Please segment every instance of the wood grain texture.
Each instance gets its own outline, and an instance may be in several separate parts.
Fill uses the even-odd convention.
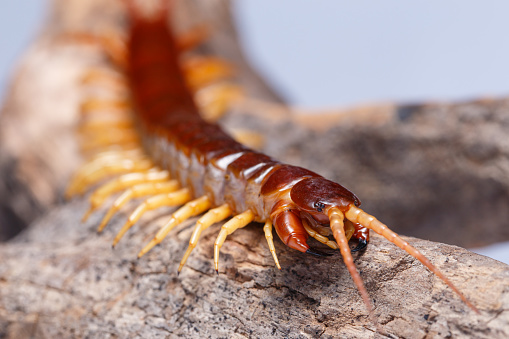
[[[192,231],[188,224],[179,226],[161,245],[141,259],[134,259],[138,250],[167,218],[163,212],[153,213],[129,232],[126,238],[113,251],[109,245],[127,215],[120,214],[102,236],[94,234],[100,213],[85,224],[80,224],[79,216],[87,207],[86,203],[78,200],[54,210],[34,225],[18,239],[0,247],[0,328],[4,329],[0,334],[8,338],[28,337],[25,331],[38,338],[55,337],[204,337],[375,338],[374,329],[356,289],[338,254],[330,258],[317,258],[288,249],[277,239],[276,247],[283,270],[279,271],[275,268],[259,225],[253,225],[230,236],[220,252],[220,275],[215,275],[212,263],[212,244],[220,226],[208,229],[179,276],[175,273]],[[505,338],[509,333],[509,266],[457,247],[414,239],[408,239],[448,276],[482,312],[478,316],[465,305],[440,281],[415,260],[375,235],[365,254],[355,260],[375,305],[375,314],[389,337],[422,338],[468,337],[485,338]]]

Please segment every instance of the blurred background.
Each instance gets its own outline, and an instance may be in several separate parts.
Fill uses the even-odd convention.
[[[506,18],[509,3],[501,0],[486,2],[459,0],[442,1],[436,0],[410,2],[402,0],[372,1],[324,1],[286,0],[273,1],[263,0],[238,0],[233,2],[237,26],[247,56],[253,65],[291,105],[308,108],[325,108],[351,106],[358,104],[386,102],[418,102],[434,100],[456,101],[489,96],[507,96],[509,92],[509,50],[506,46],[504,33],[509,31],[509,22]],[[9,0],[1,5],[0,17],[0,97],[5,96],[5,90],[16,64],[43,23],[48,5],[45,0],[27,0],[20,2]],[[476,251],[509,264],[509,243],[490,246]]]

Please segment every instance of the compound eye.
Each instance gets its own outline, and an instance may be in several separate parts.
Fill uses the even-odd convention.
[[[322,212],[325,207],[325,204],[321,202],[315,202],[314,205],[315,209],[319,212]]]

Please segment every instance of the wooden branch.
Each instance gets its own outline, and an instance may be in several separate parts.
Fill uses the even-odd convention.
[[[139,260],[135,259],[137,251],[150,240],[156,230],[167,218],[167,211],[152,214],[134,227],[113,251],[109,245],[127,216],[123,213],[98,237],[94,231],[103,212],[95,214],[87,224],[80,224],[80,216],[88,206],[83,200],[77,200],[54,210],[15,241],[0,247],[0,330],[0,336],[15,338],[31,335],[35,337],[142,337],[179,336],[200,338],[207,337],[373,337],[375,329],[353,283],[338,254],[330,258],[317,258],[289,249],[276,240],[276,247],[283,270],[279,271],[275,268],[260,225],[252,225],[229,236],[221,251],[220,274],[216,276],[212,263],[213,244],[219,226],[207,229],[179,277],[176,271],[192,231],[188,224],[179,227],[158,247]],[[507,265],[456,247],[414,239],[408,239],[437,265],[482,312],[479,316],[461,302],[457,296],[418,262],[386,241],[375,236],[366,252],[355,260],[375,306],[375,313],[383,330],[394,337],[417,338],[426,337],[452,337],[501,338],[509,336],[509,269]]]
[[[93,234],[102,212],[98,212],[85,225],[79,222],[88,205],[84,198],[52,208],[79,161],[74,130],[81,99],[79,78],[88,67],[103,62],[100,54],[85,46],[60,44],[53,39],[61,32],[86,30],[105,22],[119,28],[123,25],[122,7],[115,1],[58,0],[52,21],[22,62],[1,117],[0,131],[0,195],[7,220],[30,220],[47,211],[27,232],[0,247],[0,338],[33,337],[205,337],[375,337],[375,329],[338,254],[330,258],[315,258],[289,249],[276,240],[276,247],[283,270],[276,270],[259,224],[231,234],[221,250],[219,277],[212,270],[212,245],[218,226],[207,229],[180,276],[175,273],[190,236],[189,223],[179,226],[164,243],[137,261],[135,255],[167,218],[170,210],[151,213],[132,229],[114,251],[109,244],[127,216],[121,213],[100,237]],[[310,118],[282,106],[258,101],[252,98],[278,101],[255,77],[245,76],[250,97],[224,120],[229,129],[248,126],[267,135],[264,148],[269,154],[293,163],[304,165],[346,185],[363,197],[365,209],[391,226],[416,225],[422,237],[451,241],[460,234],[459,243],[474,244],[473,238],[485,242],[508,237],[505,224],[507,200],[506,158],[504,149],[507,100],[490,100],[451,105],[437,104],[410,106],[381,105],[376,107],[320,114]],[[402,337],[454,337],[503,338],[509,336],[508,306],[509,266],[453,246],[409,238],[482,312],[478,316],[422,265],[381,238],[374,236],[366,252],[355,259],[373,301],[378,322],[388,335]],[[210,0],[182,2],[209,11]],[[229,13],[223,3],[213,2],[224,13]]]

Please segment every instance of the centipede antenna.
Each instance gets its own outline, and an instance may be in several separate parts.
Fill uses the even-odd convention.
[[[479,310],[468,300],[442,272],[437,269],[424,255],[381,222],[374,217],[366,213],[362,210],[354,206],[350,206],[349,210],[345,214],[347,219],[353,222],[356,222],[367,228],[371,229],[403,250],[418,260],[433,273],[437,276],[453,290],[461,299],[464,303],[477,313],[479,314]]]
[[[362,279],[353,261],[353,257],[352,257],[345,232],[343,219],[345,218],[343,214],[337,207],[331,207],[328,214],[333,235],[338,245],[343,258],[343,260],[359,292],[368,311],[370,319],[375,326],[379,327],[374,315],[372,304]]]

